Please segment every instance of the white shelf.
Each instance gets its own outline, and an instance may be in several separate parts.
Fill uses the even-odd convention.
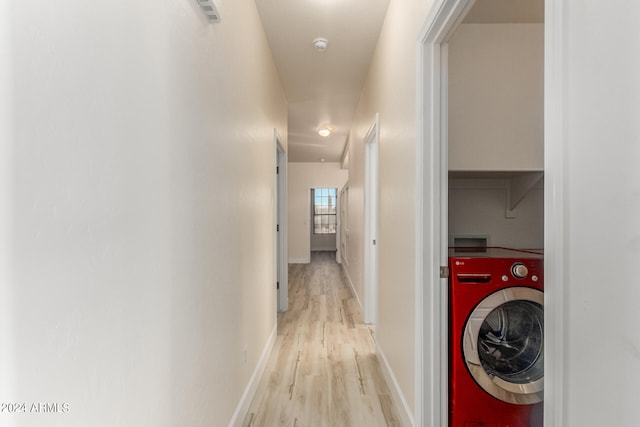
[[[465,188],[473,181],[474,185],[478,185],[478,180],[482,180],[485,182],[495,182],[496,186],[505,187],[505,217],[510,218],[515,217],[514,210],[524,198],[544,177],[544,172],[539,170],[531,171],[450,171],[449,172],[449,181],[455,180],[464,183]]]

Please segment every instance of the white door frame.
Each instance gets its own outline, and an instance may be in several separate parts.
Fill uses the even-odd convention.
[[[447,306],[446,279],[440,279],[439,269],[447,263],[447,219],[448,213],[447,190],[448,171],[447,146],[447,40],[475,0],[440,0],[432,9],[420,34],[418,46],[417,77],[418,106],[417,199],[416,225],[418,236],[416,247],[416,426],[446,427],[448,421]],[[564,3],[545,0],[545,120],[545,257],[554,261],[545,263],[545,281],[555,285],[545,290],[545,399],[544,426],[551,427],[563,425],[564,376],[562,376],[564,355],[564,305],[563,294],[564,258],[561,222],[555,219],[563,217],[563,125],[565,88],[563,61],[564,34],[563,27],[567,7]]]
[[[274,187],[276,196],[274,205],[275,237],[275,278],[277,293],[277,311],[288,311],[288,260],[287,237],[287,153],[277,130],[274,129],[275,170],[276,170]]]
[[[348,222],[347,218],[348,212],[348,200],[349,182],[347,181],[339,192],[339,205],[338,226],[337,247],[338,245],[337,254],[337,263],[342,263],[344,259],[346,265],[346,250],[348,230]]]
[[[447,123],[448,100],[447,91],[447,43],[453,32],[475,0],[442,0],[436,3],[429,14],[419,37],[417,57],[417,91],[418,95],[416,176],[416,279],[415,286],[416,338],[415,393],[416,397],[415,426],[448,426],[448,280],[441,277],[440,267],[448,264],[448,168]]]
[[[371,324],[377,323],[378,296],[378,183],[378,157],[379,135],[379,114],[377,113],[364,139],[365,163],[364,196],[364,311],[363,315],[364,323]]]
[[[564,366],[566,359],[565,355],[567,322],[567,302],[565,297],[568,259],[567,247],[565,243],[566,231],[564,227],[567,216],[565,210],[568,191],[566,186],[565,167],[567,161],[565,153],[566,146],[565,121],[569,118],[566,107],[567,84],[566,55],[567,31],[565,27],[571,8],[568,2],[545,0],[544,48],[544,109],[545,197],[544,201],[545,259],[553,262],[545,262],[545,283],[553,285],[545,287],[545,330],[544,334],[545,362],[545,372],[544,389],[545,394],[544,415],[544,427],[560,427],[568,424],[564,412],[566,396],[565,389],[566,370]]]
[[[340,239],[342,239],[342,233],[340,229],[342,222],[340,211],[342,207],[340,201],[340,190],[342,189],[336,187],[336,261],[339,265],[342,261],[342,257],[339,255],[341,254],[340,247]]]

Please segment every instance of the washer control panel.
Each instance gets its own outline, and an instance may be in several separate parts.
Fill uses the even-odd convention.
[[[523,250],[513,250],[494,248],[488,253],[475,256],[462,255],[449,257],[449,275],[452,286],[461,286],[472,285],[476,286],[501,284],[506,285],[536,287],[542,287],[544,271],[543,262],[543,255]]]
[[[514,277],[519,279],[523,279],[527,277],[529,272],[527,266],[520,262],[517,262],[513,264],[511,268],[511,272]]]

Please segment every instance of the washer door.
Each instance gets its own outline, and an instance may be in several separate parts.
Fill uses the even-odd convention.
[[[463,351],[467,368],[478,384],[491,395],[503,401],[515,404],[533,404],[543,401],[544,359],[543,355],[544,327],[543,291],[525,287],[511,287],[494,292],[481,301],[473,310],[466,323],[463,338]]]

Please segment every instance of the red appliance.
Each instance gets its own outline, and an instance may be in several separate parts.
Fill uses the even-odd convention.
[[[449,256],[450,281],[449,306],[450,318],[449,339],[450,343],[449,384],[449,427],[538,427],[543,425],[543,391],[544,369],[543,344],[544,339],[543,276],[543,256],[541,251],[519,250],[503,248],[475,248],[473,252],[466,252],[461,248],[451,248]]]

